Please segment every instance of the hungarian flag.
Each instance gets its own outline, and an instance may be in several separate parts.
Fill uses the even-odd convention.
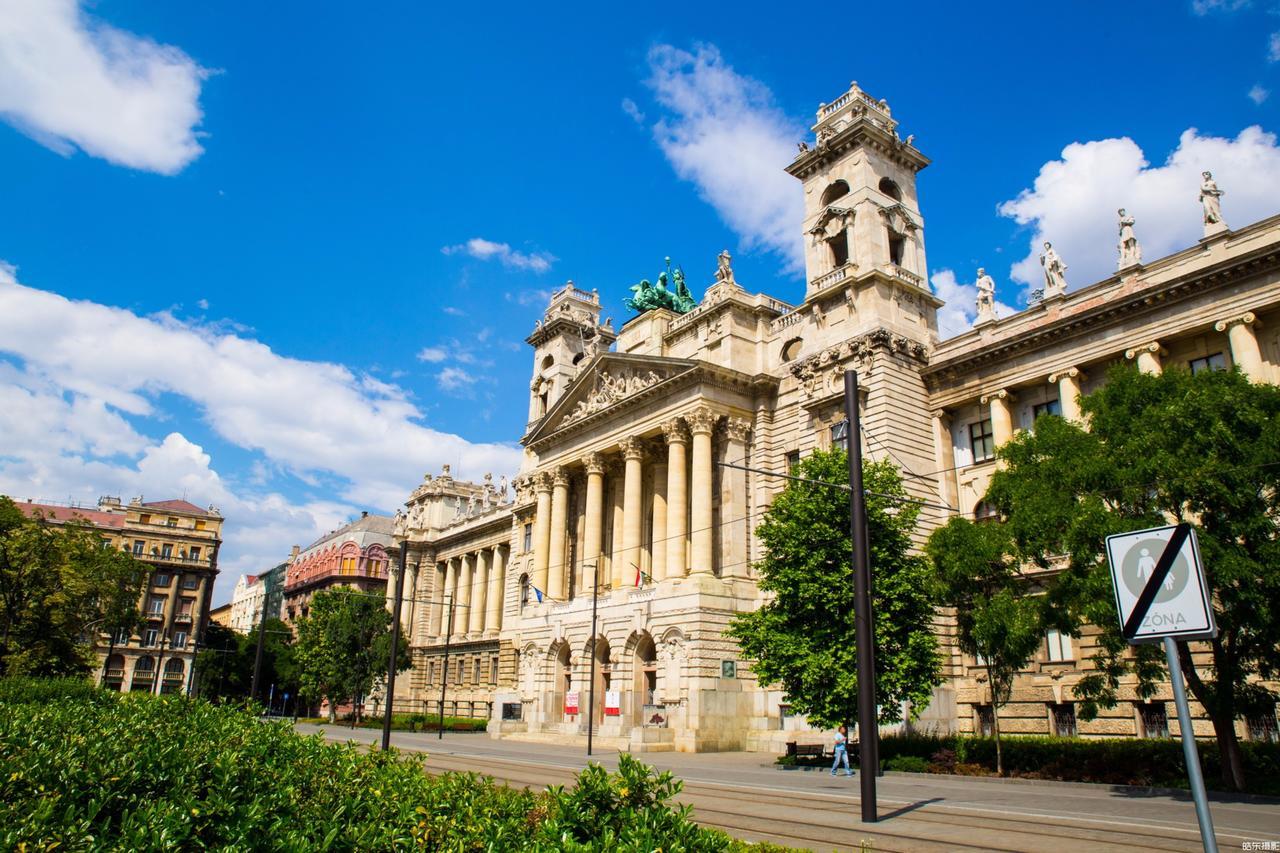
[[[644,583],[652,579],[651,576],[645,573],[637,566],[633,565],[636,570],[636,574],[634,586],[638,588]]]

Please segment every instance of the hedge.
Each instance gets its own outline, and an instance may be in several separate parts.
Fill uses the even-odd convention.
[[[656,773],[624,753],[614,775],[595,765],[580,773],[575,788],[537,793],[509,788],[471,773],[426,774],[419,757],[363,749],[296,734],[286,723],[260,721],[248,712],[178,696],[118,695],[65,684],[0,683],[0,849],[101,849],[180,850],[209,847],[267,850],[473,850],[770,851],[784,848],[747,844],[693,823],[688,808],[669,803],[681,786],[669,773]]]

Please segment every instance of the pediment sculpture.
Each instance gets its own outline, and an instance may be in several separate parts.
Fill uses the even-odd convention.
[[[568,425],[606,408],[620,401],[636,394],[662,381],[664,377],[651,370],[644,374],[637,371],[616,376],[606,371],[599,374],[596,389],[578,403],[563,419],[562,425]]]

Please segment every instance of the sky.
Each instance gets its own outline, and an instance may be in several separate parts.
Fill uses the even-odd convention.
[[[933,162],[918,176],[931,288],[948,303],[938,318],[945,337],[970,327],[977,266],[994,276],[1002,316],[1020,309],[1040,282],[1036,246],[1052,239],[1075,290],[1114,271],[1117,207],[1130,211],[1147,260],[1194,244],[1200,235],[1199,171],[1212,169],[1233,228],[1280,212],[1280,0],[1169,0],[1120,4],[911,4],[849,4],[796,15],[767,3],[582,5],[259,2],[0,0],[0,492],[23,498],[94,503],[100,494],[216,505],[226,518],[215,603],[227,601],[240,574],[260,572],[365,510],[392,513],[424,475],[450,463],[456,477],[515,473],[533,363],[525,342],[552,291],[568,280],[597,291],[619,326],[630,284],[658,273],[669,255],[700,296],[726,247],[743,286],[794,303],[803,298],[799,183],[784,172],[821,102],[836,99],[852,81],[890,103],[901,128]]]

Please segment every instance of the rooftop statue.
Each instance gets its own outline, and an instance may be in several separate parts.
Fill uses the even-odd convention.
[[[692,310],[697,304],[687,286],[682,268],[678,267],[672,272],[669,256],[666,260],[667,269],[660,273],[655,284],[646,279],[631,287],[632,297],[624,299],[624,305],[629,309],[640,313],[659,308],[663,308],[679,314],[685,314]]]

